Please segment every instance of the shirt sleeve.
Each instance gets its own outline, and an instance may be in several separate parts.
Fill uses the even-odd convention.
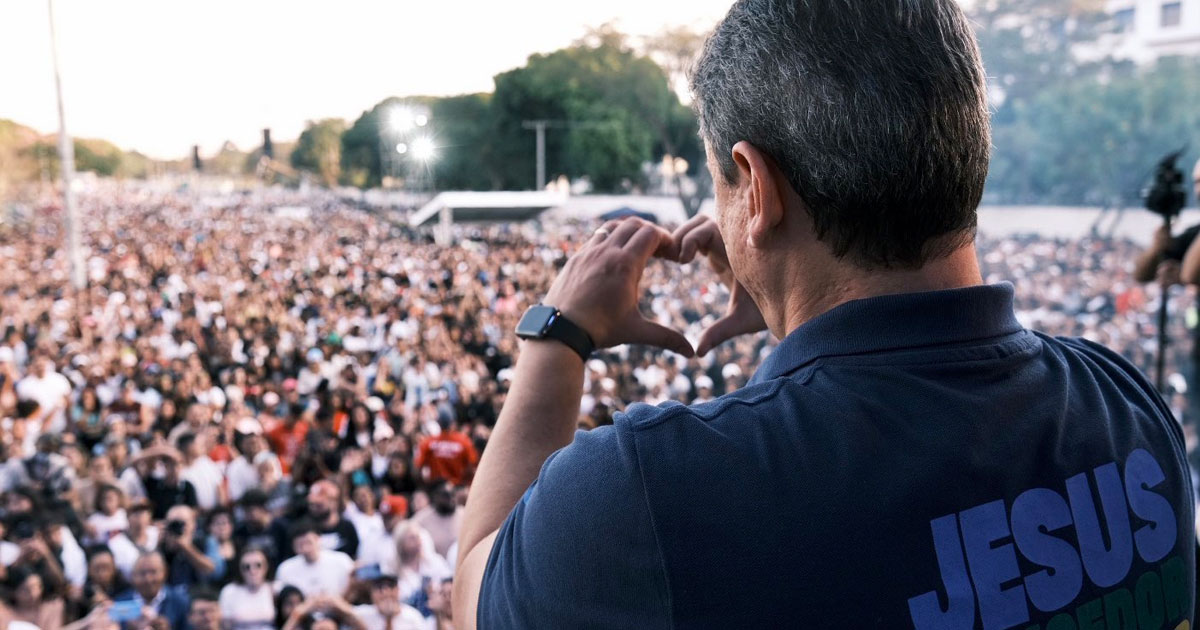
[[[641,476],[633,434],[626,429],[610,426],[587,432],[578,432],[573,443],[549,457],[534,484],[530,487],[499,530],[484,574],[477,614],[479,628],[662,628],[670,626],[670,609],[666,577]]]
[[[1182,261],[1185,256],[1188,249],[1200,233],[1200,224],[1189,228],[1183,232],[1171,238],[1168,245],[1163,254],[1163,258],[1167,260]]]

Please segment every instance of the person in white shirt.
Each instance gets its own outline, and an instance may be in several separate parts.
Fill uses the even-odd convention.
[[[319,531],[315,522],[304,520],[293,526],[290,535],[296,555],[280,563],[275,577],[281,585],[291,585],[299,589],[307,598],[321,595],[341,596],[349,586],[350,575],[354,568],[354,561],[347,555],[341,552],[324,549],[321,544]]]
[[[355,614],[368,630],[424,630],[428,623],[418,610],[401,602],[396,575],[381,575],[371,580],[370,587],[371,603],[354,607]]]
[[[261,549],[251,547],[241,552],[237,567],[237,581],[222,588],[218,601],[224,630],[273,630],[276,614],[274,596],[271,586],[267,582],[268,564],[267,557]]]
[[[73,388],[67,378],[55,371],[54,362],[48,357],[39,357],[34,365],[34,370],[16,384],[16,392],[18,399],[35,401],[39,405],[42,421],[42,425],[30,428],[38,433],[61,433],[66,427],[66,411],[69,407],[69,396]]]
[[[85,523],[86,542],[91,543],[106,544],[112,536],[127,529],[128,525],[126,510],[121,507],[124,497],[120,489],[114,485],[105,484],[97,490],[95,502],[95,512],[89,515]]]
[[[211,511],[216,507],[227,502],[227,495],[224,485],[224,475],[221,468],[206,455],[207,445],[207,435],[203,433],[192,433],[188,432],[181,435],[177,443],[177,447],[184,459],[183,479],[191,483],[195,490],[198,507],[205,511]]]
[[[435,550],[428,532],[412,521],[405,521],[396,527],[395,536],[396,553],[388,564],[383,567],[385,573],[394,573],[398,578],[399,591],[401,600],[405,601],[424,587],[425,580],[438,581],[452,576],[453,572],[451,567]]]
[[[128,580],[132,575],[134,564],[142,554],[153,551],[157,548],[159,540],[159,529],[151,524],[151,506],[148,501],[140,500],[132,504],[127,511],[128,529],[123,533],[116,534],[108,541],[108,547],[112,552],[115,564]]]
[[[238,432],[246,434],[241,443],[240,456],[229,463],[226,472],[230,500],[237,502],[247,490],[258,487],[262,481],[254,461],[256,456],[267,449],[266,442],[262,435],[261,427],[256,420],[243,420],[238,423],[237,428]]]
[[[374,490],[368,485],[359,485],[353,489],[351,496],[352,502],[348,503],[343,514],[345,519],[354,526],[358,539],[357,559],[361,565],[382,564],[394,553],[393,541],[377,508],[377,500]]]

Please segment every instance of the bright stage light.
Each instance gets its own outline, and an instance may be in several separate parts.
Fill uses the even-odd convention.
[[[423,137],[414,140],[411,147],[413,155],[416,159],[423,161],[429,161],[435,156],[436,148],[432,140],[427,137]]]
[[[399,107],[390,112],[388,122],[391,129],[397,132],[403,132],[411,130],[416,124],[412,111],[407,108]]]
[[[409,149],[408,145],[404,143],[400,143],[396,145],[396,149],[397,153],[402,155],[407,153]]]

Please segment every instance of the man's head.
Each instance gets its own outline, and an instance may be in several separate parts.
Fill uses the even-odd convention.
[[[220,613],[217,594],[212,588],[202,586],[191,589],[189,593],[191,599],[188,620],[189,625],[192,630],[220,630]]]
[[[319,521],[325,521],[340,510],[340,491],[337,485],[327,480],[322,480],[313,484],[308,494],[307,501],[309,515]]]
[[[318,560],[321,550],[320,536],[316,523],[306,519],[298,522],[290,529],[289,533],[295,553],[305,558],[308,563],[314,563]]]
[[[714,179],[718,222],[734,272],[772,324],[772,304],[763,304],[764,295],[779,301],[777,288],[768,284],[781,268],[824,266],[833,270],[917,270],[972,243],[989,159],[990,133],[983,69],[973,33],[956,0],[809,0],[739,0],[709,38],[692,74],[692,89]],[[836,283],[837,273],[821,275]]]
[[[149,602],[155,598],[165,583],[166,574],[165,563],[162,556],[156,552],[149,552],[140,556],[135,563],[132,573],[132,582],[135,589],[145,601]]]
[[[150,525],[152,517],[152,507],[149,502],[144,499],[140,499],[133,502],[127,510],[127,518],[129,534],[138,535]]]
[[[262,490],[255,488],[246,492],[240,501],[245,513],[247,522],[252,524],[260,530],[266,529],[269,525],[272,519],[272,515],[268,506],[269,498]]]
[[[430,496],[431,504],[438,513],[442,515],[447,516],[454,513],[457,508],[457,504],[455,500],[453,485],[446,481],[439,481],[433,486]]]

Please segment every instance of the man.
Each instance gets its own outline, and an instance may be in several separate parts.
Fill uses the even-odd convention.
[[[238,422],[238,432],[245,434],[241,442],[241,455],[229,463],[226,470],[229,497],[233,501],[238,501],[246,492],[252,488],[258,487],[261,481],[254,462],[257,455],[266,450],[266,443],[261,432],[261,427],[256,420],[251,419]]]
[[[425,618],[414,608],[400,601],[397,576],[384,574],[370,579],[370,604],[355,606],[354,612],[368,630],[423,630],[426,626]]]
[[[284,474],[291,474],[291,464],[299,455],[303,446],[310,427],[309,422],[301,418],[308,414],[305,406],[299,403],[288,404],[288,412],[280,423],[267,432],[266,436],[274,453],[279,457]]]
[[[166,575],[166,566],[162,556],[155,552],[141,554],[135,563],[132,578],[132,590],[118,597],[118,601],[133,601],[143,608],[143,614],[140,620],[128,623],[128,627],[137,629],[170,630],[185,628],[189,609],[189,602],[186,594],[169,588],[165,585]]]
[[[1181,283],[1196,285],[1200,283],[1200,238],[1200,223],[1173,237],[1163,227],[1156,232],[1151,245],[1135,262],[1134,277],[1140,282],[1164,281],[1171,285]],[[1193,390],[1188,397],[1185,421],[1195,422],[1200,411],[1200,336],[1200,327],[1196,327],[1191,349],[1191,365],[1183,366],[1190,374],[1185,373],[1189,387]],[[1194,167],[1192,175],[1195,195],[1200,199],[1200,160]]]
[[[173,505],[167,513],[162,542],[160,549],[168,568],[168,585],[185,587],[210,579],[220,579],[225,573],[226,569],[224,560],[219,553],[207,553],[214,550],[202,549],[206,539],[196,537],[196,517],[193,509],[185,505]]]
[[[181,506],[198,507],[197,491],[190,482],[183,478],[181,470],[182,460],[180,453],[171,447],[163,445],[146,449],[133,459],[135,465],[140,461],[149,461],[148,465],[143,467],[148,473],[141,476],[142,485],[152,506],[155,520],[163,520],[172,506]]]
[[[1015,320],[1011,285],[983,286],[974,245],[976,209],[983,191],[990,143],[984,74],[973,34],[956,0],[739,0],[710,37],[693,73],[693,92],[715,185],[716,222],[701,215],[670,234],[642,221],[608,222],[567,262],[543,300],[517,327],[525,341],[509,395],[474,482],[463,525],[454,599],[456,628],[497,628],[1058,628],[1091,625],[1130,626],[1138,609],[1151,627],[1190,628],[1194,604],[1194,521],[1181,431],[1144,377],[1115,354],[1086,341],[1049,338],[1023,329]],[[699,354],[728,339],[765,328],[782,340],[743,388],[696,407],[633,405],[610,426],[572,435],[589,350],[636,342],[693,354],[684,335],[646,320],[638,311],[641,270],[655,253],[684,264],[703,254],[732,291],[729,310],[697,339]]]
[[[280,584],[294,586],[303,592],[307,598],[318,595],[341,596],[349,585],[349,576],[354,567],[354,562],[351,557],[341,552],[323,548],[316,523],[304,519],[292,527],[291,534],[292,545],[296,555],[280,563],[275,577]]]
[[[274,521],[272,513],[268,507],[268,496],[259,489],[251,489],[245,493],[239,502],[243,517],[235,520],[233,539],[236,547],[241,550],[250,547],[260,548],[268,557],[269,564],[275,567],[282,559],[281,554],[285,554],[286,545],[291,544],[284,520]]]
[[[457,540],[462,527],[463,511],[455,500],[453,486],[448,482],[442,481],[435,484],[430,491],[430,505],[416,512],[411,520],[429,532],[434,544],[435,549],[439,555],[445,556],[450,548]]]
[[[220,467],[207,456],[207,434],[202,431],[197,433],[188,432],[181,435],[177,443],[177,447],[183,459],[183,479],[192,486],[196,496],[197,507],[205,511],[209,511],[228,502],[223,473]]]
[[[48,355],[36,358],[33,371],[16,383],[16,393],[19,399],[37,402],[41,412],[41,424],[30,429],[38,434],[47,433],[61,433],[66,427],[66,411],[69,407],[72,388],[67,378],[57,372],[53,361]]]
[[[343,508],[341,490],[334,482],[322,480],[312,484],[307,497],[308,516],[315,521],[319,530],[322,546],[327,549],[341,552],[352,558],[357,557],[359,539],[354,525],[342,517]]]
[[[108,544],[117,567],[127,578],[131,577],[136,560],[142,555],[156,550],[159,543],[159,529],[151,523],[151,504],[143,499],[132,503],[127,510],[128,527],[125,532],[117,534],[110,539]]]
[[[447,480],[456,485],[460,485],[470,480],[473,475],[479,458],[478,453],[469,437],[457,429],[449,418],[439,417],[438,422],[442,431],[437,435],[427,436],[420,442],[414,464],[426,482],[434,482]]]

